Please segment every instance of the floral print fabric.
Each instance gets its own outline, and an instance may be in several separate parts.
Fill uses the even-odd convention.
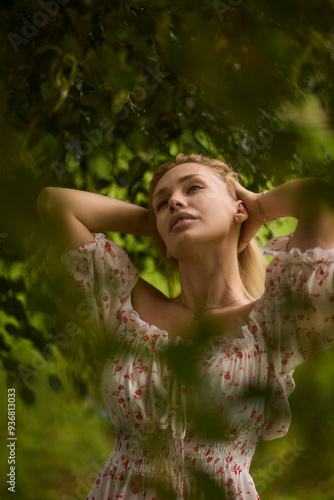
[[[210,337],[195,349],[193,342],[168,338],[168,333],[144,322],[131,306],[131,292],[138,279],[138,273],[125,251],[101,234],[96,234],[92,242],[62,256],[62,264],[69,281],[74,281],[82,293],[77,293],[76,305],[71,304],[71,316],[87,322],[99,332],[116,341],[103,371],[102,392],[106,406],[111,413],[115,429],[115,448],[92,487],[86,500],[164,500],[168,498],[203,500],[203,488],[212,488],[212,498],[259,499],[248,470],[258,439],[273,439],[286,434],[291,419],[288,398],[294,388],[293,369],[316,353],[334,344],[334,250],[315,249],[302,253],[298,249],[286,250],[290,235],[273,239],[263,249],[265,254],[274,256],[267,268],[265,291],[250,314],[248,323],[242,327],[242,338],[231,339],[222,335]],[[196,369],[196,384],[187,384],[176,375],[169,356],[173,349],[183,349],[182,355],[190,357]],[[200,433],[201,416],[212,421],[213,436]],[[69,308],[60,301],[58,305],[67,312]]]

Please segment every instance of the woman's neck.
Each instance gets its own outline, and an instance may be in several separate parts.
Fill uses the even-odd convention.
[[[186,261],[179,261],[179,269],[182,292],[180,296],[182,304],[196,313],[209,308],[225,305],[243,298],[247,293],[240,276],[237,256],[237,252],[223,252],[213,251],[209,256],[207,252],[192,256],[194,257]]]

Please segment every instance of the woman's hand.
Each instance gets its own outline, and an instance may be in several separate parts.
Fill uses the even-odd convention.
[[[328,249],[334,247],[334,210],[333,193],[334,187],[331,182],[317,178],[305,178],[288,182],[272,189],[259,198],[260,194],[249,191],[234,180],[236,193],[243,202],[248,212],[248,218],[242,225],[239,241],[238,252],[242,251],[258,231],[264,222],[283,217],[292,217],[298,220],[298,225],[289,243],[288,248],[298,247],[303,253],[308,249],[318,247]],[[260,206],[263,213],[259,211]]]
[[[247,221],[243,222],[239,239],[238,252],[241,252],[253,238],[261,227],[264,222],[262,215],[260,213],[257,201],[256,201],[259,196],[259,193],[254,193],[250,191],[245,188],[238,182],[234,180],[235,189],[238,197],[244,204],[247,210],[248,214]]]

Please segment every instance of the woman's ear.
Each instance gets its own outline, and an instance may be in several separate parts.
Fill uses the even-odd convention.
[[[244,204],[241,200],[238,200],[237,202],[235,216],[235,221],[238,223],[242,223],[246,220],[248,219],[248,212]]]

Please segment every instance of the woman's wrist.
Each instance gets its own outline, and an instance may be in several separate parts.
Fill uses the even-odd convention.
[[[298,213],[295,205],[295,201],[298,189],[299,181],[292,181],[258,194],[256,200],[259,217],[261,217],[263,223],[276,220],[282,217],[293,217],[297,218]]]
[[[261,199],[267,192],[268,194],[268,190],[266,190],[256,196],[256,202],[259,216],[261,219],[262,223],[270,222],[271,221],[275,221],[275,223],[278,219],[279,218],[274,218],[266,215],[263,208],[261,201]]]

